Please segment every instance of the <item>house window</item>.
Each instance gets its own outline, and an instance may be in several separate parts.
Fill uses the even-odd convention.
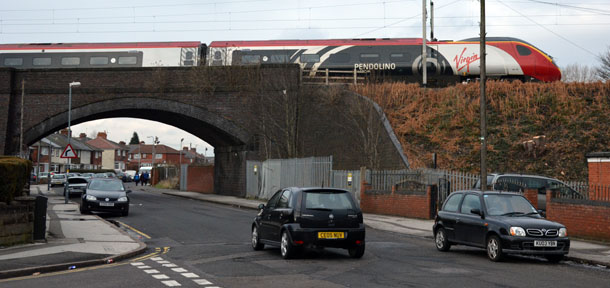
[[[147,158],[147,154],[145,153],[144,152],[142,158]]]
[[[48,155],[48,148],[46,147],[42,147],[41,150],[41,155]]]
[[[60,153],[59,149],[53,149],[53,153],[55,157],[59,157],[60,155]]]
[[[162,159],[162,156],[164,155],[160,154],[155,154],[155,159]]]
[[[116,153],[117,157],[120,156],[120,151],[118,150],[116,150]]]
[[[119,162],[115,162],[115,169],[120,169],[120,165]]]
[[[135,159],[140,159],[140,157],[141,159],[140,154],[134,154],[133,157]]]
[[[76,153],[77,151],[77,157],[79,157],[80,159],[81,155],[81,150],[77,150]]]
[[[123,157],[126,156],[126,152],[124,149],[122,152],[123,156],[122,154]]]

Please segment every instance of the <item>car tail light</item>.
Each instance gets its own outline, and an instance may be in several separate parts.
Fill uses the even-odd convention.
[[[363,242],[360,240],[356,240],[355,243],[359,245]]]
[[[293,242],[295,243],[293,244],[300,245],[304,244],[304,241],[300,240],[298,240]]]

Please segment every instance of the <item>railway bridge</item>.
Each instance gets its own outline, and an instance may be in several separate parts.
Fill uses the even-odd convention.
[[[214,146],[215,158],[215,194],[245,196],[246,161],[282,157],[334,156],[334,169],[357,169],[362,166],[392,169],[408,168],[408,164],[400,146],[381,110],[374,102],[342,88],[321,86],[301,85],[299,66],[278,65],[253,67],[211,67],[67,69],[19,70],[8,68],[0,69],[0,154],[15,155],[40,139],[68,126],[68,90],[70,82],[77,81],[81,83],[80,87],[72,89],[71,124],[75,124],[98,119],[117,117],[133,117],[161,122],[184,130],[195,135]],[[21,138],[25,147],[19,147]],[[130,130],[129,123],[125,123],[125,128]]]

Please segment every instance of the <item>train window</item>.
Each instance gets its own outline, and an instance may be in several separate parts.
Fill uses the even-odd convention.
[[[516,45],[517,50],[519,54],[519,55],[524,56],[530,55],[532,53],[530,49],[524,46],[520,45]]]
[[[4,65],[7,66],[22,66],[23,64],[23,58],[5,58],[4,61]]]
[[[185,55],[185,59],[192,59],[193,57],[193,52],[191,51],[187,51]]]
[[[118,64],[123,65],[133,65],[137,64],[137,58],[132,56],[128,56],[130,57],[119,57],[118,62]]]
[[[65,66],[76,65],[80,65],[80,58],[78,57],[63,57],[61,60],[61,65],[67,65]]]
[[[108,57],[91,57],[90,60],[90,65],[107,65],[109,60],[108,61]]]
[[[288,55],[285,55],[281,54],[279,55],[271,55],[270,60],[271,63],[287,63],[289,62],[289,58]]]
[[[350,61],[350,55],[347,53],[337,53],[335,54],[331,54],[329,58],[329,61],[333,63],[346,63]]]
[[[300,62],[303,63],[316,63],[320,62],[320,56],[316,54],[302,54],[300,57]]]
[[[241,59],[241,63],[244,64],[259,64],[261,59],[260,55],[242,55]]]
[[[391,60],[397,62],[408,62],[409,60],[409,54],[403,53],[391,53],[390,56]]]
[[[360,60],[363,61],[371,61],[378,60],[379,56],[379,54],[373,53],[362,53],[364,54],[360,54]]]
[[[47,66],[51,65],[51,58],[33,58],[33,65],[36,66]]]
[[[214,54],[214,59],[217,60],[221,60],[222,58],[222,53],[219,51],[215,51]]]

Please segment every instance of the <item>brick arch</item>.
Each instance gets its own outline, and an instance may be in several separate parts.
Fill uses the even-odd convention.
[[[239,127],[229,120],[203,108],[165,99],[133,97],[135,98],[120,98],[96,102],[74,108],[71,112],[71,124],[74,125],[85,122],[99,119],[119,117],[126,117],[137,118],[161,122],[184,130],[200,138],[215,147],[234,146],[241,146],[247,143],[251,137],[250,133]],[[29,145],[50,134],[68,125],[68,110],[50,117],[35,125],[24,132],[24,142]]]

